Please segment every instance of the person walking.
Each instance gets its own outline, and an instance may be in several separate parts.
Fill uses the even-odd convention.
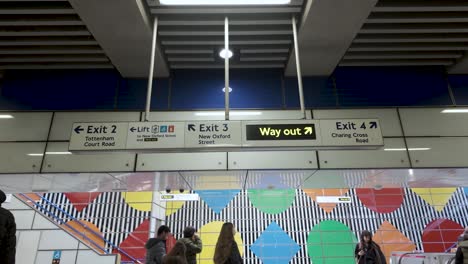
[[[0,190],[0,264],[15,264],[16,246],[16,225],[14,217],[12,213],[6,209],[2,208],[2,204],[6,201],[6,194]]]
[[[360,242],[356,246],[355,250],[356,264],[386,264],[386,258],[381,250],[379,245],[372,240],[372,234],[367,230],[362,232],[360,238]]]
[[[188,264],[197,264],[196,255],[202,252],[202,242],[198,235],[196,233],[196,229],[192,227],[186,227],[183,232],[184,237],[179,240],[181,242],[186,246],[186,259]]]
[[[215,264],[242,264],[243,262],[242,258],[239,251],[238,246],[234,238],[236,231],[235,226],[231,223],[224,223],[221,230],[216,246],[213,260]]]
[[[457,250],[455,256],[455,264],[468,264],[468,233],[465,232],[464,236],[463,237],[463,241],[459,242]]]
[[[150,238],[145,245],[146,251],[147,249],[146,258],[146,264],[162,264],[163,257],[166,255],[166,241],[170,232],[170,228],[164,225],[160,226],[157,232],[157,237],[155,238]]]
[[[172,249],[167,255],[163,257],[162,264],[187,264],[186,255],[186,247],[184,243],[180,241],[177,241]]]

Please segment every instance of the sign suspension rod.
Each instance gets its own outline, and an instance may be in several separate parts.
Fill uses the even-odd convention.
[[[145,121],[149,121],[150,115],[151,101],[152,93],[153,79],[154,73],[155,55],[157,44],[158,21],[158,16],[154,18],[153,30],[152,47],[151,51],[150,66],[148,81],[147,94],[146,100],[145,115]]]
[[[302,75],[300,62],[299,49],[298,42],[297,29],[297,25],[296,18],[294,15],[292,18],[293,35],[294,39],[294,43],[295,57],[297,74],[300,104],[303,119],[306,119],[306,111],[305,107],[303,90]]]

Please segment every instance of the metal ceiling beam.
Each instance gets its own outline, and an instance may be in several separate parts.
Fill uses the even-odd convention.
[[[0,39],[0,46],[57,46],[82,45],[84,46],[89,45],[97,45],[98,43],[94,40],[53,40],[47,39],[39,40],[4,40]]]
[[[20,8],[8,9],[4,9],[0,7],[0,15],[13,15],[20,14],[25,15],[46,14],[75,14],[76,12],[72,9],[67,8],[47,9],[48,8],[40,9],[26,8],[24,9]]]
[[[202,64],[196,63],[198,64],[171,64],[171,68],[176,69],[218,69],[224,68],[224,65],[220,64]],[[253,65],[250,63],[248,64],[244,64],[230,65],[230,68],[283,68],[284,64],[280,63],[258,64]]]
[[[74,63],[52,64],[26,64],[22,63],[20,64],[0,64],[0,69],[14,69],[18,70],[25,69],[105,69],[114,68],[114,66],[109,63],[88,63],[80,64]]]
[[[378,60],[379,59],[447,59],[457,59],[463,57],[463,52],[459,52],[455,51],[453,52],[445,51],[440,52],[348,52],[344,57],[345,60],[360,59]]]
[[[180,7],[176,8],[171,7],[169,8],[165,7],[155,8],[151,8],[151,13],[155,15],[180,14],[228,14],[259,14],[290,13],[301,13],[301,7],[276,7],[272,8],[264,7],[253,7],[242,8],[238,7],[234,8],[221,8],[217,7],[213,8],[205,7],[201,8],[197,6],[197,7],[184,8]]]
[[[219,31],[204,31],[200,30],[198,31],[161,31],[160,30],[159,35],[164,36],[223,36],[225,32]],[[251,36],[272,35],[291,35],[293,31],[289,30],[273,30],[269,31],[265,30],[253,30],[249,31],[232,31],[228,34],[231,36]]]
[[[340,64],[340,66],[429,66],[427,65],[436,66],[448,66],[453,64],[455,62],[452,60],[384,60],[380,61],[376,60],[371,60],[367,61],[363,60],[343,60]]]
[[[455,23],[451,24],[447,23],[421,24],[367,24],[363,26],[359,33],[385,34],[394,33],[468,33],[468,23]]]
[[[149,16],[144,3],[140,0],[131,1],[127,0],[70,0],[70,2],[81,18],[86,24],[89,30],[120,73],[125,77],[147,77],[150,63],[151,44],[152,36],[153,18]],[[166,77],[170,74],[162,53],[159,47],[156,49],[155,77]]]
[[[431,43],[398,43],[394,44],[388,43],[376,43],[372,44],[354,44],[349,47],[348,51],[457,51],[468,50],[468,44],[448,43],[439,43],[435,44]]]
[[[377,13],[372,13],[366,21],[367,24],[397,23],[464,23],[468,22],[468,14],[465,12],[403,12],[399,13],[391,12],[386,13],[384,12]]]
[[[28,55],[41,54],[102,54],[104,53],[99,46],[62,46],[58,47],[50,46],[25,46],[21,47],[0,47],[0,55],[23,55],[30,54]]]
[[[223,21],[211,20],[185,20],[187,21],[181,20],[165,20],[160,22],[160,26],[223,26]],[[287,20],[263,20],[257,19],[259,20],[231,20],[230,23],[231,26],[244,25],[252,26],[253,25],[289,25],[291,21]]]
[[[429,34],[425,33],[423,34],[359,34],[352,43],[393,43],[397,42],[402,43],[432,42],[468,42],[468,34],[454,34],[450,33],[446,34]]]
[[[85,56],[81,55],[77,57],[77,56],[62,55],[58,56],[47,56],[45,55],[41,57],[35,56],[30,57],[26,56],[8,56],[10,57],[4,56],[0,57],[0,63],[31,63],[52,62],[109,62],[108,58],[103,56]]]
[[[202,40],[198,41],[182,40],[174,40],[170,41],[168,40],[164,40],[160,42],[166,46],[189,45],[195,45],[199,46],[208,45],[221,45],[225,42],[221,40],[208,40],[204,41]],[[292,41],[290,40],[283,40],[277,39],[279,40],[248,40],[230,41],[230,45],[283,45],[281,44],[287,45],[292,43]]]
[[[441,1],[414,1],[398,2],[380,1],[378,5],[371,11],[375,12],[451,12],[468,11],[468,3],[465,1],[456,1],[445,0]]]
[[[332,73],[346,52],[349,46],[376,4],[378,0],[357,0],[353,1],[345,0],[307,0],[299,31],[299,47],[301,55],[305,59],[301,61],[303,71],[303,75],[323,75],[327,76]],[[286,75],[296,75],[296,64],[294,56],[290,56],[287,66]],[[292,50],[291,54],[295,54]]]
[[[3,31],[5,30],[0,30],[0,37],[14,37],[19,36],[23,37],[24,36],[28,37],[33,36],[91,36],[90,32],[86,30],[48,30],[38,31],[40,30],[23,31],[13,30]]]

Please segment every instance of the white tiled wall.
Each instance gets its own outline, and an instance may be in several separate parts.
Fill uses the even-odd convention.
[[[60,264],[89,264],[93,263],[112,264],[118,263],[118,257],[115,255],[110,255],[100,256],[88,247],[80,242],[58,226],[42,215],[31,208],[15,197],[13,197],[11,203],[6,203],[4,207],[10,210],[14,214],[17,227],[16,263],[23,264],[48,264],[52,263],[52,257],[55,250],[62,250],[61,255]]]

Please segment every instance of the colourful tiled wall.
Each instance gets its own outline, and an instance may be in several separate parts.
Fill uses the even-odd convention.
[[[78,237],[85,235],[87,239],[91,238],[101,247],[109,251],[117,252],[112,245],[118,246],[129,255],[135,259],[141,260],[145,258],[145,253],[144,245],[148,238],[150,227],[150,219],[152,204],[152,192],[117,192],[87,193],[54,193],[40,194],[39,198],[39,202],[46,210],[51,212],[72,226],[75,231],[69,230]],[[131,259],[121,253],[122,261],[127,261]],[[64,229],[71,229],[63,225]],[[49,204],[46,200],[56,205]],[[90,230],[95,231],[94,235]],[[86,224],[87,228],[82,227]],[[60,225],[62,223],[56,220]]]
[[[228,221],[233,222],[239,231],[237,239],[244,255],[245,263],[285,264],[290,263],[322,263],[351,264],[355,263],[353,258],[354,248],[361,230],[370,230],[388,258],[392,251],[402,251],[423,250],[427,252],[448,252],[463,231],[463,227],[468,225],[468,209],[467,188],[390,188],[381,190],[369,189],[317,189],[295,190],[291,189],[271,190],[209,190],[199,191],[200,201],[180,203],[167,203],[166,220],[174,232],[174,237],[179,238],[185,226],[193,226],[199,229],[205,247],[200,257],[200,263],[211,263],[215,245],[222,223]],[[351,203],[329,204],[320,204],[316,202],[317,196],[344,196],[351,197]]]

